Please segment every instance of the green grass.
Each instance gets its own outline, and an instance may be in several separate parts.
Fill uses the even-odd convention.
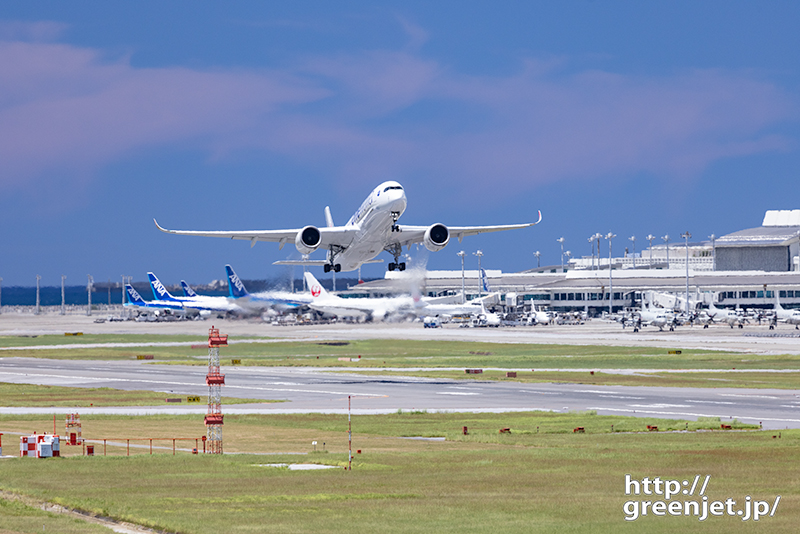
[[[0,498],[0,534],[14,533],[35,534],[53,532],[68,534],[109,534],[109,529],[99,525],[90,524],[82,520],[62,515],[44,511],[19,499],[8,500]]]
[[[233,344],[221,349],[221,359],[224,366],[230,359],[242,359],[242,365],[269,366],[332,366],[345,368],[362,367],[467,367],[596,369],[625,368],[662,369],[798,369],[797,357],[790,355],[756,354],[682,349],[682,354],[670,354],[667,348],[589,346],[408,340],[388,339],[374,340],[370,339],[338,344],[322,342],[295,341]],[[8,356],[95,360],[135,359],[139,354],[153,354],[156,362],[204,365],[207,352],[205,346],[195,349],[188,347],[142,347],[18,350],[8,352]],[[66,338],[72,343],[134,342],[191,341],[203,344],[205,339],[186,336],[118,336],[95,335],[75,338],[44,336],[40,338],[1,338],[4,344],[10,339],[19,346],[62,343]],[[358,362],[341,362],[338,357],[359,357]]]
[[[138,390],[129,391],[109,388],[78,388],[7,383],[0,382],[0,405],[7,407],[85,407],[94,406],[98,407],[111,406],[148,406],[168,404],[165,399],[170,398],[181,398],[184,405],[188,402],[187,396],[169,393]],[[283,402],[276,400],[244,399],[223,397],[222,402],[226,404],[243,404],[248,403]],[[203,407],[207,402],[207,396],[200,396],[200,403],[192,403]]]
[[[337,470],[296,472],[257,465],[269,463],[319,462],[343,466],[347,462],[346,417],[326,415],[290,416],[245,416],[226,418],[226,451],[248,435],[253,450],[271,449],[270,442],[310,450],[310,436],[328,440],[328,454],[258,456],[254,455],[195,456],[183,454],[61,458],[52,460],[12,459],[0,462],[2,489],[170,531],[189,533],[312,532],[320,533],[357,532],[616,532],[623,528],[637,532],[752,532],[755,527],[766,532],[795,532],[800,502],[800,482],[795,469],[800,456],[800,431],[766,432],[609,432],[612,419],[619,426],[642,427],[648,419],[607,418],[590,414],[458,414],[407,413],[353,418],[353,449],[362,449],[351,472]],[[658,477],[680,480],[711,475],[707,493],[710,499],[782,498],[777,514],[754,525],[729,517],[712,517],[703,522],[691,517],[647,517],[630,524],[623,517],[625,474],[635,478]],[[177,429],[197,422],[185,417],[127,418],[113,424],[150,425],[155,422]],[[447,435],[445,443],[397,439],[404,435]],[[87,417],[83,427],[112,423],[112,419]],[[587,434],[573,434],[569,428],[582,422]],[[15,422],[9,415],[1,417],[0,429]],[[498,434],[500,427],[511,427],[512,434]],[[469,426],[469,436],[459,433],[463,425]],[[657,424],[682,427],[681,421]]]

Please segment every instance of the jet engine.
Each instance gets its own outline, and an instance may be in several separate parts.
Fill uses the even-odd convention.
[[[314,226],[306,226],[299,231],[295,239],[295,244],[298,251],[302,254],[311,254],[318,248],[321,242],[321,235],[319,229]]]
[[[439,222],[430,226],[426,231],[424,235],[423,242],[424,246],[431,252],[436,252],[441,250],[449,243],[449,231],[447,227]]]

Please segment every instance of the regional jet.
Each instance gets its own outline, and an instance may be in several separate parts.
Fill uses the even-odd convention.
[[[407,203],[404,189],[397,181],[386,181],[373,190],[344,226],[335,226],[329,206],[324,209],[326,226],[319,228],[310,224],[301,228],[278,230],[230,231],[195,231],[169,230],[162,227],[153,219],[158,229],[166,233],[198,236],[223,237],[250,241],[252,247],[258,241],[279,242],[279,250],[287,243],[293,242],[298,252],[305,256],[319,249],[327,250],[327,258],[323,260],[286,260],[273,262],[279,265],[322,265],[325,272],[353,271],[365,263],[381,263],[375,259],[382,251],[389,252],[395,259],[387,265],[390,271],[405,270],[405,263],[399,261],[403,247],[421,243],[430,251],[435,252],[445,248],[452,236],[461,241],[464,236],[529,227],[539,223],[542,219],[541,210],[535,223],[489,226],[457,226],[449,227],[437,222],[428,226],[399,225],[398,220],[405,210]]]

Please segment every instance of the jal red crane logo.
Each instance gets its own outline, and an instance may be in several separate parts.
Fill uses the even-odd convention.
[[[317,297],[320,296],[321,292],[321,286],[319,285],[313,285],[311,288],[311,293],[313,297]]]

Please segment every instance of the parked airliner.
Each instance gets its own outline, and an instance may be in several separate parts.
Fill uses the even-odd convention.
[[[181,307],[191,313],[198,313],[202,316],[207,316],[212,312],[239,313],[243,312],[242,308],[226,297],[197,295],[193,296],[176,297],[171,294],[159,280],[153,272],[147,272],[154,297],[157,301],[165,303],[171,303],[177,307]]]
[[[489,226],[458,226],[450,227],[437,223],[426,226],[399,225],[398,220],[405,210],[407,203],[404,188],[396,181],[386,181],[374,189],[344,226],[334,226],[329,206],[324,209],[326,226],[320,228],[310,225],[301,228],[280,230],[232,231],[195,231],[169,230],[162,227],[153,219],[159,230],[172,234],[231,238],[251,241],[251,247],[258,241],[278,242],[280,247],[292,242],[301,254],[308,255],[319,249],[327,250],[327,258],[323,260],[286,260],[273,262],[280,265],[322,265],[326,272],[353,271],[365,263],[380,263],[375,258],[383,251],[389,252],[395,259],[387,265],[389,270],[405,270],[405,263],[399,261],[403,247],[421,243],[432,252],[442,250],[453,236],[460,241],[464,236],[529,227],[539,223],[542,217],[539,210],[537,223]]]

